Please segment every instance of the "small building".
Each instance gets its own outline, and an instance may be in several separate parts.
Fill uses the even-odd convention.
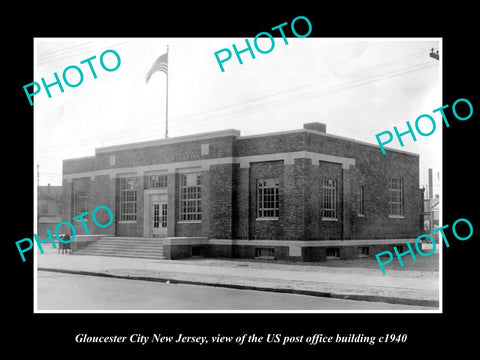
[[[437,244],[439,241],[439,232],[432,233],[432,230],[436,229],[440,227],[439,217],[440,203],[439,195],[436,193],[435,197],[424,199],[424,207],[425,211],[424,224],[424,232],[431,235],[435,240]]]
[[[416,238],[421,230],[420,215],[423,204],[419,184],[419,155],[391,149],[383,156],[378,146],[326,133],[326,124],[310,123],[297,130],[248,136],[241,136],[239,130],[228,130],[122,145],[97,148],[94,156],[63,160],[63,221],[72,221],[73,217],[102,205],[109,206],[114,216],[114,222],[107,228],[89,226],[91,233],[108,237],[110,243],[141,238],[162,244],[164,257],[172,259],[187,256],[232,257],[314,261],[322,261],[329,258],[348,258],[373,255]],[[74,223],[78,234],[86,233],[81,222],[77,219]]]
[[[62,201],[62,186],[51,186],[49,183],[48,186],[37,186],[37,230],[36,234],[42,239],[46,238],[48,235],[45,229],[49,228],[51,232],[53,232],[57,224],[62,221],[61,218],[62,211],[61,207]]]

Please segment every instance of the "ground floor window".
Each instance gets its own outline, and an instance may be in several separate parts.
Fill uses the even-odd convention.
[[[255,256],[256,258],[261,257],[267,257],[271,258],[274,257],[274,248],[255,248]]]
[[[278,218],[279,214],[279,183],[278,179],[259,179],[257,185],[257,218]]]
[[[369,247],[367,246],[362,246],[364,247],[359,247],[357,253],[359,257],[368,257],[369,255]]]
[[[200,221],[202,218],[202,180],[201,173],[191,173],[187,174],[180,174],[180,221]]]
[[[137,221],[137,179],[133,177],[129,178],[121,178],[120,181],[120,221]]]
[[[326,255],[327,259],[338,259],[340,256],[340,249],[338,248],[327,248],[326,251]]]
[[[336,208],[336,204],[337,184],[336,180],[330,179],[322,179],[322,204],[321,217],[329,219],[336,219],[337,217]]]
[[[394,216],[404,216],[404,186],[402,178],[391,178],[389,182],[389,215]]]
[[[364,186],[360,186],[358,196],[358,215],[363,216],[364,216],[365,212],[365,207],[364,190]]]
[[[74,211],[75,215],[78,215],[83,213],[88,212],[88,192],[86,191],[77,191],[75,192],[74,205]],[[83,216],[84,219],[88,219],[88,213],[87,215]]]

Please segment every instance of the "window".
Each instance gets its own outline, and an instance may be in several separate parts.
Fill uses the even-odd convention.
[[[322,218],[333,219],[337,219],[336,208],[336,191],[337,193],[336,184],[336,180],[328,179],[322,179],[322,207],[321,214]]]
[[[201,154],[202,156],[209,155],[209,144],[207,143],[205,144],[201,144]]]
[[[129,178],[120,178],[120,221],[137,221],[137,179],[133,177]]]
[[[364,193],[364,188],[362,185],[359,189],[358,200],[358,215],[362,215],[361,216],[365,215],[365,211],[364,206],[365,206]]]
[[[167,175],[152,175],[147,177],[147,188],[166,188],[168,183],[167,179],[168,181]]]
[[[404,216],[404,208],[403,203],[404,199],[403,192],[403,178],[391,178],[389,182],[389,216]]]
[[[202,217],[202,178],[200,173],[190,173],[188,174],[180,174],[180,221],[201,221]]]
[[[258,258],[274,258],[274,248],[255,248],[255,257]]]
[[[327,248],[326,251],[326,258],[329,259],[336,259],[340,257],[340,252],[339,248]]]
[[[203,251],[202,246],[192,246],[192,257],[201,257],[203,255]]]
[[[357,253],[358,257],[368,257],[369,255],[369,247],[367,246],[363,246],[365,247],[359,247]]]
[[[43,214],[48,214],[48,204],[42,204],[40,213]]]
[[[257,218],[278,218],[279,214],[279,183],[278,179],[259,179],[257,186]]]
[[[88,192],[86,191],[77,191],[75,192],[74,205],[74,210],[75,216],[83,213],[88,212]],[[82,218],[88,219],[88,215],[87,215]]]

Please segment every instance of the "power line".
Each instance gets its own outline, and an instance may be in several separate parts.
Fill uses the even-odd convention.
[[[267,102],[256,106],[256,108],[242,109],[237,109],[225,114],[220,114],[216,115],[217,119],[206,121],[202,119],[188,123],[183,126],[175,126],[176,130],[194,126],[196,123],[204,125],[210,125],[216,123],[266,111],[280,107],[288,106],[299,101],[306,101],[337,92],[346,90],[370,83],[417,71],[435,66],[435,64],[421,64],[406,70],[379,76],[366,80],[359,80],[337,85],[338,86],[313,91]],[[133,134],[129,134],[106,138],[100,138],[93,140],[91,139],[64,146],[53,146],[50,150],[42,149],[41,152],[48,152],[55,151],[59,148],[74,148],[80,145],[86,145],[101,142],[108,141],[131,138]],[[149,127],[161,126],[161,124],[153,123],[136,129],[140,130]],[[183,119],[182,117],[175,118],[175,120]],[[249,102],[257,100],[257,99],[247,101]]]
[[[61,49],[54,50],[49,52],[38,54],[37,52],[37,58],[48,57],[55,57],[56,55],[61,54],[67,52],[77,51],[79,47],[80,48],[83,48],[91,46],[91,44],[98,44],[98,41],[90,41],[88,42],[74,45],[65,47]]]
[[[402,57],[393,59],[380,63],[375,64],[368,66],[356,69],[353,70],[343,74],[344,75],[349,75],[353,73],[367,71],[376,70],[377,68],[381,68],[387,66],[404,62],[408,61],[425,56],[426,51],[422,50]]]
[[[420,64],[424,66],[417,66],[413,68],[388,74],[365,80],[358,80],[338,85],[334,87],[312,91],[307,93],[300,94],[281,99],[274,100],[269,102],[257,105],[256,108],[242,109],[233,110],[226,114],[216,114],[217,119],[208,121],[201,119],[191,122],[182,126],[176,126],[175,129],[182,129],[187,127],[191,127],[200,122],[204,125],[209,125],[228,120],[270,110],[275,108],[287,106],[297,102],[328,95],[332,93],[345,90],[370,83],[382,80],[436,66],[436,64]],[[41,153],[56,151],[59,149],[75,148],[81,145],[87,145],[102,142],[131,138],[133,134],[130,132],[129,134],[106,138],[99,138],[94,140],[90,139],[72,144],[63,146],[54,146],[49,149],[43,149],[38,151]],[[141,127],[132,129],[132,131],[144,129],[150,127],[161,126],[161,124],[155,123],[145,125]],[[239,104],[243,104],[259,100],[253,99]],[[180,120],[184,117],[179,117],[174,120]],[[264,98],[269,96],[264,96]]]
[[[99,49],[105,48],[105,46],[97,46],[93,48],[85,51],[74,53],[76,54],[68,55],[63,57],[50,59],[42,62],[37,60],[37,64],[38,66],[47,64],[70,58],[79,56],[80,55],[91,53]],[[110,44],[109,46],[113,47],[114,46],[119,46],[130,43],[132,41],[125,41],[125,42]]]
[[[330,94],[336,92],[346,90],[369,83],[382,80],[393,77],[435,66],[435,64],[428,64],[424,66],[418,66],[415,68],[403,71],[374,78],[367,80],[361,80],[350,82],[352,83],[341,84],[335,87],[313,91],[308,93],[301,94],[282,99],[276,100],[262,105],[262,106],[252,110],[247,109],[233,112],[230,116],[225,117],[225,116],[220,119],[211,121],[203,122],[203,124],[212,124],[220,121],[227,120],[269,110],[282,106],[287,106],[296,102],[300,101],[314,97],[318,97]],[[190,123],[183,126],[175,127],[180,129],[193,125]]]
[[[251,99],[238,103],[215,108],[210,110],[178,117],[174,118],[176,121],[195,118],[199,120],[193,120],[183,126],[177,126],[174,128],[179,129],[195,126],[195,124],[202,122],[202,125],[212,124],[227,120],[273,109],[279,107],[287,106],[296,102],[327,95],[336,92],[363,85],[371,82],[378,81],[389,78],[435,66],[437,65],[430,63],[428,64],[417,64],[413,67],[405,69],[400,69],[406,71],[396,71],[381,75],[376,75],[370,79],[362,80],[356,80],[334,86],[329,88],[316,90],[279,99],[274,99],[278,95],[291,93],[291,92],[310,87],[318,82],[266,95]],[[102,142],[131,138],[134,131],[155,127],[162,125],[155,122],[145,124],[140,127],[130,129],[129,134],[105,138],[91,139],[73,144],[48,147],[38,151],[44,153],[55,151],[58,149],[74,148],[80,145],[87,145]],[[405,59],[406,57],[402,57],[379,64],[368,66],[362,69],[358,69],[353,71],[366,71],[366,69],[374,69],[376,65],[380,65],[384,67],[388,64],[392,64]],[[203,118],[209,114],[212,114],[219,119],[207,121]],[[238,108],[255,102],[260,103],[254,106],[257,108]],[[264,100],[273,98],[273,100],[262,103],[260,101]],[[416,54],[410,54],[408,57],[416,57]],[[225,113],[229,108],[230,110]]]

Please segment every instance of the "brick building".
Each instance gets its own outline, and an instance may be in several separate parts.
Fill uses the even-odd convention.
[[[106,235],[111,243],[129,238],[141,238],[161,244],[166,258],[200,255],[215,257],[239,257],[313,261],[371,255],[417,237],[420,231],[421,193],[419,186],[419,155],[391,149],[384,156],[376,145],[328,134],[324,123],[310,123],[298,130],[241,137],[239,130],[228,130],[122,145],[97,148],[94,156],[63,160],[63,221],[71,221],[72,217],[102,205],[108,206],[114,214],[113,224],[106,228],[93,227],[89,230],[96,235]],[[86,233],[80,221],[74,221],[78,235]]]

